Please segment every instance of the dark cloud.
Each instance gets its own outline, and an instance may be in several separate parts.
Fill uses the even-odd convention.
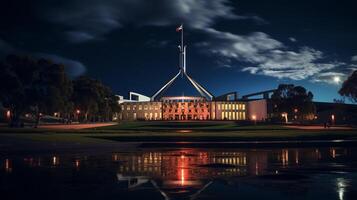
[[[92,35],[86,32],[74,31],[70,31],[66,32],[66,38],[71,42],[75,43],[79,43],[95,39],[95,36]]]
[[[39,53],[35,54],[36,57],[49,59],[55,63],[62,64],[65,66],[65,69],[69,76],[73,78],[82,75],[86,72],[86,68],[84,64],[78,61],[67,58],[62,57],[57,55],[48,54],[44,53]]]
[[[70,1],[63,1],[61,5],[55,6],[49,5],[44,9],[45,13],[42,17],[50,22],[62,25],[69,29],[67,34],[72,42],[82,42],[99,37],[125,25],[138,26],[158,26],[177,25],[182,22],[187,27],[197,29],[205,29],[215,23],[218,18],[224,19],[251,20],[261,23],[266,23],[263,19],[255,15],[243,16],[236,15],[233,11],[233,8],[228,0],[216,0],[212,1],[202,0],[184,0],[180,1],[164,0],[154,0],[150,1],[144,0],[104,0],[100,1],[94,0],[88,0],[84,1],[78,0],[72,0]]]

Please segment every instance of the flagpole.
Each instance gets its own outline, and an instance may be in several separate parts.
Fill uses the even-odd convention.
[[[181,33],[181,49],[182,47],[181,51],[183,51],[184,46],[182,45],[184,45],[183,36],[184,29],[183,24],[181,24],[182,28]]]

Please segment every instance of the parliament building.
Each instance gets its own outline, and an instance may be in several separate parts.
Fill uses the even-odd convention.
[[[215,96],[204,87],[192,78],[186,71],[186,47],[183,43],[183,27],[179,30],[181,33],[181,43],[179,46],[179,72],[173,77],[151,97],[146,96],[138,93],[132,92],[129,93],[129,98],[125,99],[123,96],[119,96],[119,102],[121,110],[118,116],[119,120],[175,120],[179,121],[194,120],[240,120],[263,121],[267,119],[267,100],[266,96],[270,91],[248,95],[238,98],[237,92],[233,92],[219,96]],[[198,96],[166,96],[165,91],[179,78],[187,79],[192,86],[199,94]],[[250,99],[247,97],[259,95],[264,95],[264,98],[258,99]]]

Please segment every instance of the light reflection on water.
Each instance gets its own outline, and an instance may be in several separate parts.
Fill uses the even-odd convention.
[[[314,149],[310,148],[294,149],[276,149],[259,149],[255,150],[245,149],[182,149],[164,150],[140,149],[136,152],[116,152],[111,154],[95,155],[81,155],[55,154],[51,155],[15,156],[3,158],[0,164],[4,167],[0,172],[0,192],[9,195],[9,199],[23,198],[18,190],[23,190],[23,187],[34,187],[41,184],[42,190],[53,190],[70,194],[75,192],[89,199],[95,199],[99,194],[94,192],[97,188],[101,188],[100,196],[107,195],[132,199],[145,199],[145,194],[158,195],[152,199],[159,198],[173,199],[178,198],[186,198],[195,199],[237,197],[237,189],[240,195],[261,198],[271,195],[283,199],[289,197],[289,183],[305,192],[297,193],[297,199],[312,199],[322,191],[311,189],[315,187],[325,187],[326,199],[349,199],[349,194],[355,194],[351,188],[357,177],[355,173],[356,149],[336,148],[330,148]],[[39,191],[29,189],[28,196],[36,195]],[[74,196],[61,196],[57,199],[70,199]],[[316,174],[324,178],[316,178]],[[335,192],[327,195],[330,190]],[[24,175],[28,179],[21,179]],[[140,195],[135,191],[141,191]],[[336,172],[346,172],[341,174]],[[73,187],[78,189],[73,191]]]

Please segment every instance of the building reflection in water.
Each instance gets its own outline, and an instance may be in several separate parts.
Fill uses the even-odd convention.
[[[216,149],[203,150],[199,149],[156,150],[146,149],[146,151],[128,152],[124,152],[94,156],[88,156],[58,155],[39,157],[25,157],[18,160],[10,158],[3,159],[3,168],[7,173],[14,172],[12,169],[21,163],[29,167],[38,167],[51,168],[56,171],[72,167],[76,173],[81,173],[83,170],[85,175],[88,170],[99,168],[111,169],[119,183],[126,188],[133,188],[142,186],[144,184],[150,184],[165,195],[184,193],[188,196],[192,197],[198,194],[211,184],[214,179],[231,181],[242,176],[258,176],[268,174],[278,174],[285,173],[287,168],[296,166],[301,167],[307,164],[323,161],[329,161],[338,162],[340,158],[348,159],[353,157],[353,153],[343,148],[303,149],[280,149],[230,149],[226,150]],[[340,199],[344,199],[345,192],[348,182],[344,179],[336,179],[336,191]],[[345,156],[350,153],[351,155]]]
[[[344,178],[337,178],[336,181],[336,187],[339,199],[339,200],[343,200],[346,198],[344,198],[346,190],[346,186],[347,188],[350,184],[349,181]]]
[[[57,156],[53,156],[52,159],[52,165],[55,166],[59,165],[59,157]]]
[[[9,159],[5,159],[4,165],[5,171],[5,172],[10,173],[12,172],[12,164],[10,160]]]

